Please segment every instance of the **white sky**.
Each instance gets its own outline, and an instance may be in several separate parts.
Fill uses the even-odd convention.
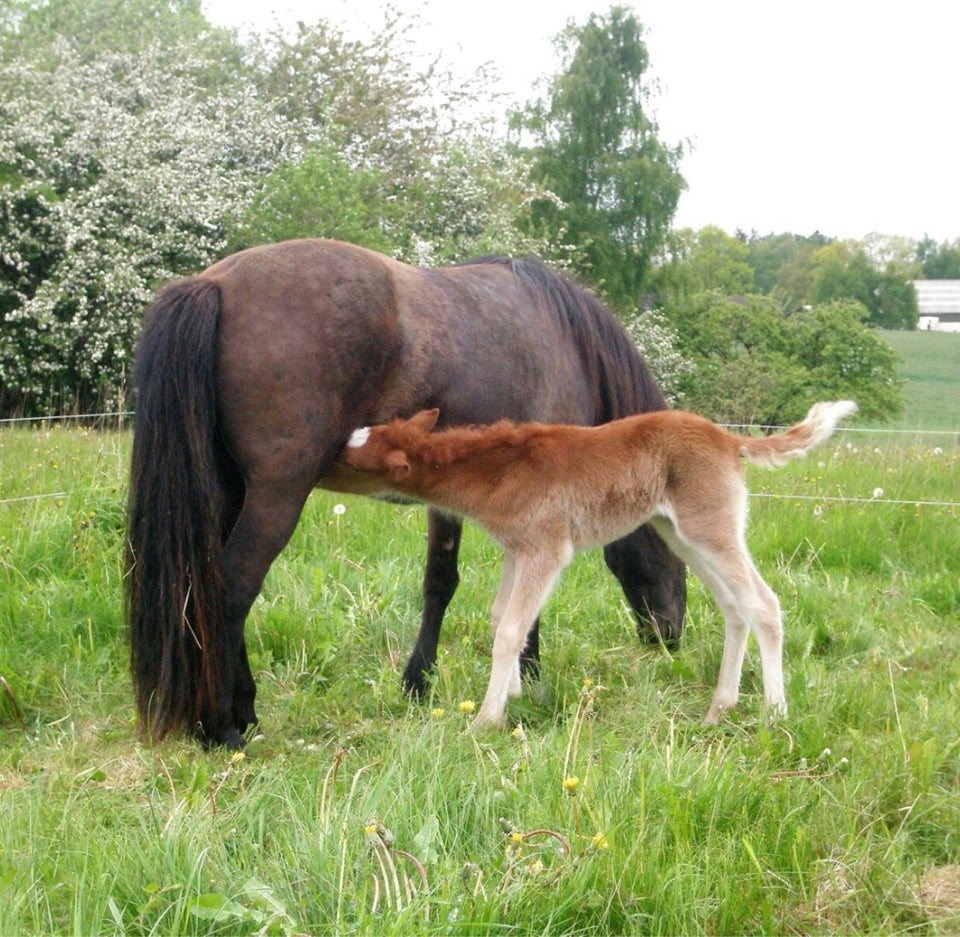
[[[788,232],[860,239],[872,233],[919,238],[927,234],[939,241],[960,239],[960,5],[952,0],[913,0],[909,3],[874,0],[801,0],[790,4],[767,0],[643,0],[629,4],[644,24],[652,74],[661,87],[653,106],[665,143],[690,142],[681,169],[688,183],[675,220],[676,227],[716,225],[727,231]],[[559,71],[551,40],[572,18],[582,24],[591,12],[606,13],[613,3],[599,0],[392,0],[393,9],[418,17],[413,36],[424,49],[467,75],[484,62],[494,65],[502,77],[502,88],[520,104],[535,97],[534,81]],[[338,23],[360,39],[383,24],[383,0],[204,0],[203,9],[214,24],[260,28],[323,18]]]

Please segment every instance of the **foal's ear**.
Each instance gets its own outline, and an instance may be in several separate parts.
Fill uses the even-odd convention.
[[[424,410],[419,412],[409,419],[409,424],[425,432],[429,432],[436,425],[439,415],[439,408],[432,408],[434,409]]]
[[[403,450],[397,449],[393,449],[384,457],[384,463],[390,475],[397,477],[406,475],[410,470],[410,465],[406,454]]]

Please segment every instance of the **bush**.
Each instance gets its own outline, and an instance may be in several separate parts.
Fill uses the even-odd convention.
[[[245,210],[253,196],[258,178],[285,157],[285,126],[241,90],[205,91],[195,77],[201,72],[187,52],[176,62],[152,49],[138,55],[107,54],[87,63],[65,45],[59,45],[53,67],[15,62],[0,68],[0,370],[0,410],[35,414],[69,404],[83,409],[107,404],[123,385],[140,316],[160,281],[204,267],[225,251],[225,220]]]

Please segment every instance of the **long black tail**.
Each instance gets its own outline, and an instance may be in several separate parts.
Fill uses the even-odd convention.
[[[225,630],[222,560],[222,531],[225,497],[218,467],[215,379],[215,347],[220,305],[220,288],[210,281],[194,278],[178,282],[165,289],[148,312],[139,341],[133,371],[136,404],[128,508],[126,609],[131,647],[131,667],[141,732],[157,740],[178,728],[202,736],[205,719],[213,716],[222,689],[218,663],[224,651]]]

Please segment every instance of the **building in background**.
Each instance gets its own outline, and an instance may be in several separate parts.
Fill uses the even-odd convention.
[[[917,330],[928,330],[960,332],[960,280],[915,280],[913,284],[917,293],[919,318]]]

